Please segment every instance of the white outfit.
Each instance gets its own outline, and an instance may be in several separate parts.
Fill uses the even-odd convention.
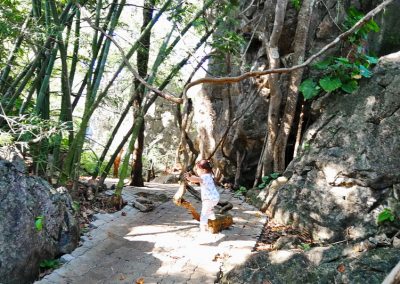
[[[205,174],[200,175],[201,181],[200,185],[201,189],[202,208],[200,218],[200,226],[206,226],[208,223],[208,219],[212,220],[216,219],[215,215],[212,209],[218,204],[220,196],[215,185],[213,177],[209,172]]]

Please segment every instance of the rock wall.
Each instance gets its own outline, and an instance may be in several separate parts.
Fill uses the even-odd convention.
[[[292,161],[282,177],[258,194],[258,202],[270,217],[271,222],[289,225],[304,230],[312,236],[311,250],[305,252],[298,249],[290,249],[256,253],[242,265],[233,269],[222,279],[221,283],[290,283],[381,283],[400,260],[400,240],[397,235],[400,230],[400,91],[400,52],[380,58],[372,79],[362,82],[359,90],[353,94],[331,94],[314,102],[315,111],[321,112],[315,122],[306,132],[300,157]],[[391,210],[394,220],[377,223],[377,217],[385,208]]]
[[[400,52],[382,58],[375,70],[373,79],[364,82],[355,94],[332,94],[315,102],[318,110],[322,112],[319,118],[307,131],[304,137],[302,155],[291,163],[284,174],[289,180],[284,186],[264,191],[259,195],[265,198],[263,207],[276,221],[286,223],[291,222],[312,232],[315,240],[334,241],[365,238],[383,230],[388,233],[400,229],[400,219],[393,222],[394,227],[383,228],[376,223],[377,215],[386,207],[391,208],[394,214],[400,215],[400,155],[400,128],[400,98],[399,94],[400,84]]]
[[[380,248],[375,250],[360,252],[351,246],[341,245],[330,247],[317,247],[307,252],[283,250],[276,251],[268,253],[262,252],[252,255],[244,264],[237,267],[224,276],[219,283],[224,284],[245,284],[250,283],[255,284],[276,283],[359,283],[380,284],[400,260],[400,249]]]
[[[72,200],[65,188],[54,189],[44,180],[38,177],[27,176],[22,161],[14,157],[12,162],[0,158],[0,284],[14,284],[31,283],[38,277],[40,261],[54,259],[62,254],[69,253],[77,246],[79,239],[79,227],[73,215]],[[35,220],[41,216],[43,227],[39,230],[35,225]]]

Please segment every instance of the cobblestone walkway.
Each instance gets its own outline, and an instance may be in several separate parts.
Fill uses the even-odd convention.
[[[217,283],[218,276],[230,270],[234,265],[242,263],[252,252],[253,248],[266,220],[265,216],[251,206],[239,199],[234,197],[228,190],[222,190],[220,200],[232,202],[234,206],[230,213],[233,217],[235,223],[229,230],[225,230],[218,234],[204,236],[199,233],[198,222],[192,219],[185,209],[177,206],[170,200],[157,206],[153,211],[143,213],[132,207],[130,202],[123,210],[127,214],[123,217],[120,211],[113,214],[96,214],[96,220],[92,223],[96,228],[87,233],[83,238],[83,244],[68,255],[63,255],[62,260],[66,263],[39,281],[35,282],[40,284],[55,283],[59,284],[64,283],[140,283],[141,279],[146,283]],[[170,185],[149,183],[146,187],[137,188],[125,187],[123,195],[128,202],[139,192],[154,194],[166,194],[171,199],[177,189],[178,185]],[[186,193],[185,198],[192,202],[199,211],[201,204]]]

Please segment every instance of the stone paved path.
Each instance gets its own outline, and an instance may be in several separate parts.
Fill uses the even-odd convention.
[[[136,283],[141,277],[146,283],[216,283],[217,276],[230,270],[234,265],[242,263],[250,254],[266,220],[265,216],[251,206],[239,199],[232,196],[228,190],[221,190],[221,200],[233,202],[234,207],[230,212],[233,216],[234,224],[229,230],[225,230],[218,234],[203,236],[199,234],[198,224],[184,208],[178,207],[170,200],[158,206],[151,212],[143,213],[132,207],[130,203],[122,210],[127,213],[125,217],[119,212],[112,214],[96,214],[96,219],[92,224],[97,227],[83,236],[83,244],[70,254],[61,257],[66,263],[36,283],[44,284],[53,283],[61,284],[66,283]],[[165,194],[169,197],[173,196],[177,189],[178,185],[171,185],[148,183],[148,187],[136,188],[128,187],[124,189],[124,199],[131,200],[135,193],[144,192],[155,194]],[[188,192],[184,197],[192,202],[199,211],[201,204],[194,200]]]

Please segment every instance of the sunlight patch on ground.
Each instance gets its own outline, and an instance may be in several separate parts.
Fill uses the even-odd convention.
[[[263,215],[260,211],[256,210],[252,210],[254,211],[243,211],[243,213],[251,215],[258,217],[262,217]]]

